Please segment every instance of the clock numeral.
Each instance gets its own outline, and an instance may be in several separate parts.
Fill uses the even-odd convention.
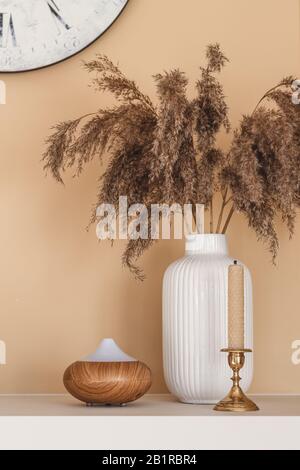
[[[67,30],[71,29],[71,25],[70,27],[68,24],[63,18],[60,12],[60,9],[57,4],[54,0],[49,0],[51,1],[46,0],[51,13],[53,15],[55,22],[61,26],[62,26]]]
[[[15,29],[12,14],[10,13],[0,13],[0,48],[3,48],[8,46],[9,38],[10,36],[13,47],[17,47],[17,43]]]

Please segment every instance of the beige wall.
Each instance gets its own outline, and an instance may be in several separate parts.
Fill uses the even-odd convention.
[[[0,77],[6,80],[8,93],[6,106],[0,106],[1,138],[0,208],[1,220],[0,243],[0,338],[7,343],[7,366],[0,368],[0,393],[63,392],[62,373],[67,365],[95,348],[101,337],[114,337],[126,351],[149,364],[154,374],[153,392],[166,391],[162,374],[161,339],[161,283],[163,272],[167,265],[182,254],[183,242],[161,242],[143,257],[142,263],[149,279],[140,285],[121,267],[120,256],[123,244],[118,242],[113,250],[108,243],[98,244],[93,230],[86,234],[85,228],[97,190],[96,181],[100,170],[96,162],[89,167],[80,180],[74,180],[69,175],[65,189],[49,178],[45,178],[40,161],[50,126],[58,121],[75,117],[111,102],[109,98],[97,95],[88,87],[89,77],[80,67],[81,60],[93,58],[96,52],[107,53],[152,96],[154,89],[151,74],[178,65],[196,80],[206,43],[219,41],[232,61],[222,76],[230,106],[232,120],[236,124],[242,113],[250,111],[265,90],[287,74],[299,74],[299,33],[298,0],[130,0],[128,7],[111,29],[97,42],[83,53],[57,66],[35,72]],[[300,279],[300,218],[296,236],[290,242],[285,231],[280,227],[281,250],[277,269],[271,265],[269,255],[248,229],[244,220],[236,215],[228,235],[231,253],[243,260],[253,272],[255,305],[255,378],[252,389],[256,392],[300,392],[300,368],[291,364],[291,342],[300,337],[299,291]]]

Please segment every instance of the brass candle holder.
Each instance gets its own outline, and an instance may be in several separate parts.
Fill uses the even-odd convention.
[[[256,404],[247,397],[242,390],[239,384],[241,379],[239,372],[243,368],[245,361],[245,353],[250,353],[253,351],[250,349],[233,349],[229,348],[227,349],[223,349],[220,351],[228,353],[228,363],[230,367],[233,371],[233,375],[231,379],[233,381],[233,385],[228,395],[215,406],[214,410],[216,411],[241,412],[247,412],[258,411],[259,409]]]

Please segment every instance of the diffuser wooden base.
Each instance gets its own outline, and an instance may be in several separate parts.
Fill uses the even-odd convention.
[[[82,361],[74,363],[68,367],[64,374],[64,384],[69,393],[78,399],[90,405],[103,404],[110,404],[119,405],[134,401],[144,395],[151,386],[151,371],[146,365],[139,361],[129,362],[85,362]]]

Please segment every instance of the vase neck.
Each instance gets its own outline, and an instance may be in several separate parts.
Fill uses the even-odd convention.
[[[187,235],[186,240],[185,250],[187,255],[200,254],[211,254],[226,255],[228,254],[226,236],[221,234],[199,234],[195,235]]]

